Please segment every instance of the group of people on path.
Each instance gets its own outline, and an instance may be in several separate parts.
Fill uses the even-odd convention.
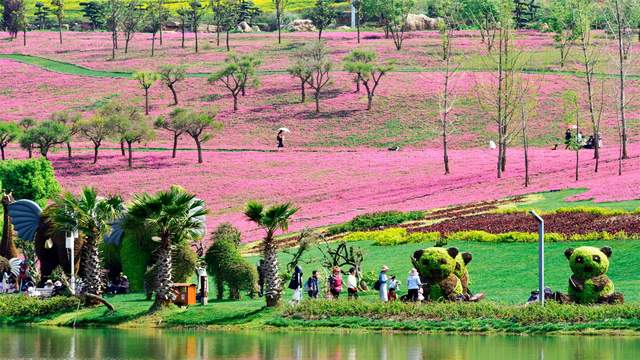
[[[335,299],[339,299],[345,287],[348,300],[358,299],[361,287],[359,283],[359,278],[355,267],[350,268],[346,277],[346,283],[343,279],[342,271],[340,267],[334,266],[328,279],[328,289],[327,298]],[[297,265],[294,269],[288,288],[293,290],[291,304],[299,304],[302,299],[303,292],[306,292],[309,298],[316,299],[320,293],[320,282],[317,270],[313,270],[311,276],[305,281],[303,281],[303,272],[301,267]],[[380,300],[385,302],[398,300],[398,294],[400,290],[400,284],[395,275],[389,275],[389,268],[385,265],[381,269],[377,280],[374,285],[374,289],[378,291]],[[408,292],[403,298],[403,300],[415,302],[424,300],[422,293],[422,284],[418,271],[414,268],[409,272],[406,282]]]

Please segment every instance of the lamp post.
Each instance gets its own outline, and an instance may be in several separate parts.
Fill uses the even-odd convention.
[[[538,233],[539,237],[538,246],[538,259],[539,281],[539,300],[541,305],[544,306],[545,301],[544,284],[544,221],[535,211],[531,210],[529,213],[535,218],[538,223]]]
[[[71,272],[70,283],[70,287],[71,293],[75,295],[76,291],[75,266],[75,241],[78,237],[78,232],[77,227],[71,231],[65,231],[65,247],[70,253],[70,268]]]

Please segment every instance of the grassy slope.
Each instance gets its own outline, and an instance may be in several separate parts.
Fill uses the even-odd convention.
[[[560,191],[545,192],[529,196],[529,201],[515,206],[518,208],[527,209],[550,210],[554,210],[563,207],[598,207],[614,209],[633,210],[640,208],[640,200],[636,200],[617,202],[595,202],[591,200],[569,201],[568,198],[583,193],[586,189],[568,189]]]

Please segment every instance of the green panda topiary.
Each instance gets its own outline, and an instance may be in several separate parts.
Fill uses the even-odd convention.
[[[624,302],[623,294],[614,292],[614,283],[606,276],[609,266],[609,259],[612,255],[612,251],[610,247],[604,247],[600,249],[588,246],[584,246],[576,249],[571,248],[567,249],[564,253],[568,260],[573,274],[569,280],[569,288],[568,293],[570,300],[578,304],[613,303],[620,303]]]
[[[446,249],[439,247],[432,247],[414,252],[413,257],[413,263],[423,280],[427,285],[425,288],[425,299],[433,301],[440,301],[444,300],[453,301],[463,298],[464,289],[461,280],[456,274],[456,269],[460,270],[456,258],[459,254],[458,249],[454,247]]]
[[[455,258],[456,262],[456,267],[453,273],[460,279],[463,290],[464,295],[471,295],[469,288],[471,282],[468,274],[467,265],[472,261],[472,255],[468,251],[463,253],[459,253]]]

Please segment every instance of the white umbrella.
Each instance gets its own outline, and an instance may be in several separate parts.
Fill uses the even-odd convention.
[[[279,127],[278,132],[282,131],[283,132],[289,133],[291,132],[288,128],[284,127],[281,128],[280,129]]]

